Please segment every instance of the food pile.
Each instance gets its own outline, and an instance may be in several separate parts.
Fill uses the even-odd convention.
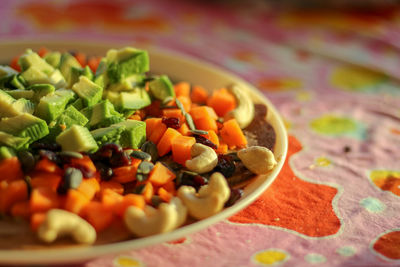
[[[50,51],[42,49],[37,53],[29,49],[11,62],[10,66],[0,66],[0,221],[20,218],[29,221],[31,228],[41,241],[50,243],[63,236],[69,236],[78,243],[93,244],[101,233],[116,222],[122,222],[133,236],[142,237],[170,231],[188,222],[189,218],[198,220],[214,215],[240,198],[242,191],[232,186],[258,174],[268,173],[276,164],[273,153],[264,146],[248,146],[248,141],[243,131],[254,119],[254,105],[249,96],[236,86],[218,89],[210,93],[202,87],[183,82],[173,84],[166,75],[149,75],[149,58],[146,51],[128,47],[119,50],[109,50],[105,57],[87,57],[83,53]]]

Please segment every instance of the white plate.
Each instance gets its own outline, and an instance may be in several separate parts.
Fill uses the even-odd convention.
[[[283,122],[275,108],[260,92],[251,85],[238,77],[215,66],[174,52],[150,48],[146,48],[150,53],[150,68],[153,73],[164,74],[175,80],[187,81],[193,84],[201,85],[211,90],[216,89],[232,84],[237,84],[249,93],[255,102],[264,103],[268,108],[267,120],[275,130],[276,136],[276,143],[273,151],[279,164],[267,175],[260,176],[255,179],[245,188],[243,197],[232,206],[211,217],[180,228],[171,232],[148,237],[104,245],[55,249],[23,250],[0,250],[0,264],[55,264],[80,262],[107,254],[137,249],[171,240],[175,240],[205,228],[238,212],[250,204],[274,181],[281,169],[286,157],[287,147],[287,135]],[[14,55],[20,54],[28,48],[36,50],[44,46],[52,50],[67,51],[71,50],[80,51],[90,55],[104,55],[108,49],[131,45],[118,43],[99,44],[91,42],[50,41],[44,42],[21,40],[23,41],[12,41],[0,43],[0,63],[9,62]]]

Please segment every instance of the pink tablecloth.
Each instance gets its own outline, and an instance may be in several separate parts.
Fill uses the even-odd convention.
[[[233,217],[174,243],[161,244],[143,249],[95,259],[82,265],[86,267],[115,266],[265,266],[273,265],[292,266],[392,266],[400,264],[400,89],[398,81],[400,73],[400,7],[383,7],[368,11],[340,10],[288,11],[275,9],[265,1],[228,1],[216,3],[212,1],[102,1],[1,1],[0,41],[17,38],[93,40],[98,41],[122,41],[129,45],[153,46],[171,49],[209,61],[239,75],[259,88],[278,108],[285,120],[290,136],[289,156],[281,174],[269,189],[252,205]]]

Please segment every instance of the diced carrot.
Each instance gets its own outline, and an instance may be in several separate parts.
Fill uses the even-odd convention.
[[[36,163],[35,168],[36,171],[41,171],[45,172],[61,174],[62,172],[61,168],[55,163],[46,158],[42,158]]]
[[[167,191],[162,187],[161,186],[158,190],[158,196],[165,202],[169,202],[173,196],[172,194]]]
[[[14,69],[19,72],[21,72],[21,68],[18,62],[20,57],[20,55],[16,56],[15,56],[10,63],[10,67]]]
[[[144,108],[145,112],[148,116],[159,117],[161,116],[161,110],[160,105],[161,107],[161,102],[158,100],[154,100],[156,101],[152,101],[152,103],[148,106]]]
[[[25,181],[21,179],[18,180],[10,181],[7,187],[3,188],[0,192],[0,212],[4,213],[8,212],[12,205],[18,202],[27,200],[28,198],[28,190],[27,185]]]
[[[175,94],[177,97],[180,96],[189,96],[190,92],[190,84],[187,82],[180,82],[176,84],[175,83],[174,88]]]
[[[191,111],[189,112],[193,119],[194,120],[200,119],[206,116],[206,117],[210,117],[211,119],[216,120],[218,119],[218,116],[213,108],[208,106],[199,106],[195,107],[192,107]]]
[[[112,181],[114,181],[120,183],[124,183],[131,182],[136,180],[136,175],[137,169],[141,161],[141,160],[134,158],[133,157],[131,165],[127,166],[118,167],[113,169],[114,175],[112,179]]]
[[[208,134],[204,135],[203,136],[208,139],[218,147],[219,145],[219,138],[215,131],[212,130],[208,130]]]
[[[139,115],[135,114],[131,115],[129,118],[130,120],[134,120],[141,121],[141,117]]]
[[[172,140],[171,146],[172,144],[172,156],[174,161],[180,164],[185,166],[185,161],[191,159],[191,147],[196,143],[196,139],[194,137],[184,136],[181,135],[176,137]]]
[[[155,126],[163,119],[160,118],[148,118],[145,120],[146,126],[146,136],[149,137],[154,130]]]
[[[215,120],[214,120],[209,117],[205,116],[205,117],[195,120],[194,121],[195,125],[197,129],[206,131],[211,130],[218,132],[218,127]]]
[[[12,158],[7,158],[0,161],[0,181],[6,180],[7,181],[13,180],[22,179],[24,174],[21,168],[21,165],[18,158],[16,157],[10,157]]]
[[[225,88],[221,88],[221,89],[213,91],[213,93],[207,102],[207,105],[213,108],[217,114],[218,116],[222,117],[228,112],[232,110],[236,107],[236,100],[234,96]]]
[[[71,158],[70,161],[69,165],[73,167],[79,167],[79,169],[83,169],[88,173],[92,173],[93,175],[95,174],[97,169],[92,161],[89,156],[86,155],[82,157],[84,158]]]
[[[168,128],[163,135],[157,145],[158,153],[161,156],[163,156],[170,152],[172,148],[172,143],[173,139],[181,135],[178,131],[172,128]]]
[[[140,209],[143,209],[146,203],[143,195],[133,194],[129,194],[125,195],[122,201],[123,202],[118,203],[116,208],[115,211],[117,215],[122,217],[124,214],[127,208],[131,206],[134,206]]]
[[[223,127],[220,131],[220,135],[223,140],[228,146],[229,148],[234,147],[242,148],[247,146],[247,140],[237,122],[235,119],[231,119],[223,123]]]
[[[93,72],[95,73],[101,60],[101,57],[90,57],[87,62],[87,64],[90,68],[92,71]]]
[[[170,181],[161,186],[163,188],[168,192],[172,194],[172,195],[176,195],[176,189],[175,184],[173,180]]]
[[[31,179],[31,184],[33,188],[43,187],[47,187],[52,189],[52,190],[56,191],[62,179],[61,175],[60,175],[56,173],[52,173],[41,171],[35,171],[30,175]]]
[[[152,182],[146,182],[144,186],[142,193],[141,191],[141,196],[142,194],[146,203],[151,203],[151,199],[154,194],[154,189],[152,184],[150,183]]]
[[[192,102],[200,104],[205,104],[208,98],[208,94],[207,90],[200,86],[193,86],[192,90],[190,95]]]
[[[80,52],[76,52],[74,55],[74,56],[78,62],[79,62],[82,67],[85,67],[87,65],[87,61],[86,56],[84,53]],[[96,68],[97,70],[97,67]]]
[[[50,188],[46,187],[40,187],[38,188],[34,188],[31,193],[30,200],[30,209],[32,213],[40,212],[44,212],[54,208],[58,208],[59,206],[59,200],[58,196],[56,192]]]
[[[11,215],[14,217],[18,217],[29,218],[30,214],[30,205],[29,201],[20,201],[22,202],[18,202],[12,205],[11,210]]]
[[[67,193],[66,200],[65,199],[64,209],[71,212],[76,214],[80,214],[85,205],[90,201],[83,193],[77,190],[73,189],[69,189]]]
[[[221,141],[216,151],[217,154],[226,154],[228,150],[228,145],[226,143],[222,142]]]
[[[192,103],[190,97],[188,96],[177,96],[177,99],[182,103],[183,107],[186,112],[190,112]]]
[[[77,190],[84,194],[89,200],[93,199],[93,198],[96,194],[96,193],[100,191],[100,187],[99,183],[96,178],[86,178],[88,179],[83,179],[81,183],[78,187]]]
[[[46,47],[41,47],[38,51],[38,55],[43,58],[49,51]]]
[[[95,201],[91,201],[83,208],[82,213],[82,217],[86,219],[95,229],[98,233],[104,230],[109,227],[112,223],[114,219],[114,215],[112,211],[106,206],[99,202]]]
[[[170,118],[172,117],[177,118],[179,119],[180,123],[184,123],[185,121],[185,117],[180,109],[173,109],[167,108],[169,109],[163,109],[162,113],[163,117]]]
[[[124,187],[119,183],[115,181],[109,180],[111,181],[101,181],[100,184],[100,192],[105,191],[103,190],[109,189],[119,194],[123,194],[124,190]]]
[[[182,135],[187,136],[191,134],[190,129],[187,124],[188,123],[183,123],[179,129],[176,130],[182,134]]]
[[[148,180],[149,181],[154,185],[152,186],[161,186],[173,180],[176,176],[172,171],[160,162],[157,162],[152,170],[149,175]]]
[[[114,209],[118,204],[118,203],[122,202],[123,198],[123,195],[120,194],[112,190],[112,189],[107,188],[102,191],[101,190],[101,195],[100,199],[104,206],[111,210],[115,210]]]
[[[45,221],[46,217],[46,213],[44,212],[39,212],[37,213],[33,213],[30,218],[30,226],[33,231],[36,232],[42,223]]]
[[[167,129],[167,127],[163,122],[162,124],[161,118],[154,127],[153,131],[150,134],[150,136],[147,136],[147,139],[151,141],[156,144],[157,144]]]

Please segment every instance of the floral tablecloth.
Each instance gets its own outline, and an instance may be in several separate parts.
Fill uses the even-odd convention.
[[[336,9],[281,9],[266,1],[126,1],[122,0],[44,1],[20,0],[16,1],[0,1],[0,40],[19,39],[63,39],[125,42],[129,45],[167,48],[214,63],[242,77],[256,86],[277,106],[285,121],[289,134],[288,158],[278,178],[252,205],[234,216],[181,240],[95,259],[81,265],[85,267],[118,266],[267,266],[271,265],[292,266],[396,266],[400,264],[400,6],[376,6],[372,10]]]

